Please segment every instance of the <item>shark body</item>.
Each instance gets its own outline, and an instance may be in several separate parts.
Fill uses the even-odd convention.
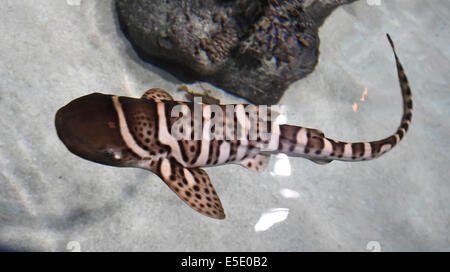
[[[140,99],[96,93],[77,98],[57,111],[55,118],[55,125],[59,137],[71,152],[88,160],[103,164],[122,167],[137,167],[146,169],[158,175],[183,201],[197,211],[207,216],[219,219],[226,217],[220,200],[207,174],[201,167],[213,166],[230,163],[236,163],[255,171],[263,171],[272,153],[284,153],[290,156],[299,156],[323,164],[336,160],[349,161],[362,161],[377,158],[396,146],[406,133],[411,122],[412,110],[412,96],[406,75],[396,53],[392,40],[387,36],[394,52],[403,100],[403,114],[400,125],[396,132],[387,138],[375,141],[348,143],[327,138],[321,130],[290,125],[280,125],[261,115],[258,106],[252,105],[255,115],[248,114],[245,110],[248,105],[236,104],[230,114],[229,105],[212,105],[175,101],[166,91],[156,88],[146,91]],[[250,137],[251,132],[262,130],[261,124],[265,124],[270,137]],[[211,127],[212,121],[222,121],[223,127]],[[262,122],[252,122],[255,118]],[[173,133],[178,131],[178,136]]]

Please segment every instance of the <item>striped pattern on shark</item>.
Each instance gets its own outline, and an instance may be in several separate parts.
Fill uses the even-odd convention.
[[[393,135],[381,140],[367,142],[349,143],[326,138],[321,130],[289,125],[279,125],[269,119],[265,119],[271,138],[249,139],[251,129],[260,130],[259,123],[255,126],[246,126],[253,117],[259,120],[264,116],[251,116],[245,113],[246,104],[233,105],[232,115],[228,115],[227,105],[212,105],[175,101],[166,91],[156,88],[146,91],[140,99],[96,93],[77,98],[56,112],[55,123],[58,135],[71,152],[88,160],[103,164],[122,167],[137,167],[146,169],[158,175],[180,198],[197,211],[205,215],[219,219],[226,217],[220,200],[207,174],[201,167],[232,163],[236,163],[254,171],[262,171],[268,163],[270,155],[276,153],[284,153],[290,156],[300,156],[321,164],[327,163],[333,160],[352,161],[362,161],[377,158],[393,148],[404,136],[411,122],[412,110],[412,97],[407,78],[398,58],[391,38],[387,35],[394,53],[403,100],[403,114],[399,128]],[[210,138],[203,137],[212,131],[211,123],[214,118],[224,121],[224,128],[215,134],[223,137]],[[194,128],[190,132],[176,126],[187,122]],[[191,137],[178,138],[173,134],[174,129]],[[181,109],[182,116],[171,114],[177,106]],[[233,136],[228,140],[226,133],[231,131]],[[275,146],[271,151],[264,148],[268,145]],[[242,128],[243,138],[236,134]],[[183,116],[192,117],[183,121]],[[196,120],[201,120],[201,124],[196,124]]]

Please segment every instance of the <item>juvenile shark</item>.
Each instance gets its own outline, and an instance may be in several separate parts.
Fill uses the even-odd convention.
[[[375,141],[350,143],[328,139],[321,130],[291,125],[280,125],[264,117],[258,110],[254,116],[246,111],[249,105],[211,105],[187,102],[174,101],[166,91],[156,88],[146,91],[140,99],[98,93],[94,93],[75,99],[57,111],[55,118],[55,124],[58,136],[70,151],[79,156],[88,160],[107,165],[122,167],[137,167],[146,169],[158,175],[179,197],[195,210],[211,218],[224,219],[225,215],[221,202],[207,174],[201,167],[233,163],[239,164],[251,170],[262,171],[267,164],[271,154],[284,153],[290,156],[299,156],[321,164],[328,163],[333,160],[352,161],[362,161],[377,158],[393,148],[403,138],[409,127],[412,115],[412,95],[406,75],[398,58],[391,38],[387,35],[394,53],[403,101],[403,113],[400,125],[396,132],[387,138]],[[252,132],[259,132],[263,130],[264,123],[271,137],[250,137]],[[223,127],[211,126],[222,120]],[[257,110],[263,106],[250,105]],[[233,109],[230,114],[229,106]]]

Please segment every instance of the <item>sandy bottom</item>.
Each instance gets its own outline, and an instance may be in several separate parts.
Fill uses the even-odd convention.
[[[70,153],[58,138],[53,124],[56,110],[75,98],[95,91],[138,97],[148,88],[157,87],[171,91],[177,100],[185,97],[175,89],[183,84],[166,72],[139,60],[118,28],[111,1],[22,1],[6,1],[1,7],[0,46],[0,246],[21,250],[63,251],[75,249],[87,251],[368,251],[367,247],[388,251],[448,251],[450,243],[449,123],[450,95],[449,89],[450,37],[449,32],[450,2],[445,0],[424,1],[420,0],[373,1],[363,0],[336,10],[321,29],[321,49],[320,62],[315,72],[291,86],[282,100],[288,123],[321,129],[328,137],[346,141],[376,140],[392,134],[399,124],[402,105],[393,56],[384,33],[391,34],[410,81],[414,98],[414,113],[410,131],[396,148],[377,160],[358,163],[333,162],[327,165],[318,165],[301,158],[273,157],[267,170],[259,175],[235,164],[206,169],[225,206],[227,220],[219,221],[198,214],[179,200],[157,176],[144,170],[108,167],[84,160]],[[193,84],[189,87],[200,92],[205,86],[225,103],[238,103],[244,101],[206,84]]]

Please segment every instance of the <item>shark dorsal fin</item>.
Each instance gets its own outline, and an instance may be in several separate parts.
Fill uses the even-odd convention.
[[[162,89],[158,88],[153,88],[146,91],[145,92],[142,96],[141,99],[149,100],[151,101],[158,102],[169,101],[173,101],[173,99],[171,95],[166,91]]]

